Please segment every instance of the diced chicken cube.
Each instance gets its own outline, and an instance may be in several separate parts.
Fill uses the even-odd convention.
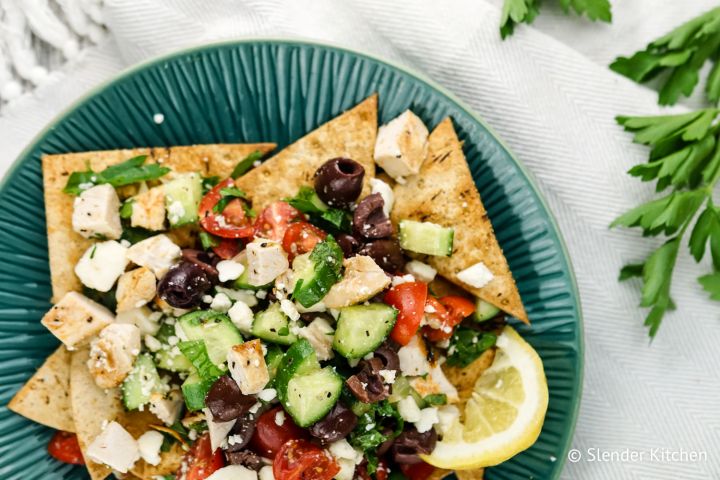
[[[129,250],[117,241],[111,240],[92,244],[85,252],[76,265],[74,270],[76,275],[85,286],[101,292],[106,292],[110,291],[120,275],[124,272],[128,262],[127,255]]]
[[[241,465],[228,465],[217,470],[207,477],[207,480],[258,480],[258,473],[255,471]]]
[[[405,268],[406,272],[412,275],[418,280],[426,283],[430,283],[435,279],[437,272],[434,268],[427,264],[417,260],[413,260],[406,263]]]
[[[323,302],[327,308],[337,309],[362,302],[371,298],[383,290],[391,283],[390,279],[371,257],[359,255],[344,260],[345,273],[340,281],[332,286],[328,294],[324,297]]]
[[[401,372],[408,376],[420,376],[429,373],[431,368],[429,361],[427,359],[427,351],[423,342],[419,335],[412,338],[408,344],[399,349],[398,354]]]
[[[85,344],[107,326],[113,323],[114,319],[113,315],[108,309],[77,292],[69,292],[43,316],[41,323],[70,350]]]
[[[288,269],[289,265],[287,254],[278,243],[262,239],[258,239],[250,243],[246,247],[248,267],[248,282],[254,286],[263,286],[273,281]]]
[[[333,352],[332,348],[334,336],[334,329],[323,317],[318,317],[305,327],[301,328],[298,334],[301,338],[307,339],[316,351],[318,360],[322,361],[331,359],[333,356]]]
[[[135,359],[140,352],[141,344],[141,336],[140,331],[136,326],[128,324],[119,324],[115,323],[104,328],[96,340],[91,343],[90,357],[87,363],[89,371],[100,388],[107,389],[119,386],[132,369]]]
[[[260,340],[256,339],[239,345],[234,345],[228,354],[228,365],[232,377],[238,384],[242,393],[246,395],[256,394],[260,392],[269,381],[269,374],[262,350],[262,345]]]
[[[333,457],[334,457],[340,468],[340,472],[335,475],[335,480],[351,480],[356,477],[354,475],[357,464],[361,463],[364,457],[362,452],[355,449],[348,443],[346,439],[341,439],[329,445],[328,450]]]
[[[134,308],[117,313],[115,321],[117,323],[123,323],[132,324],[138,327],[143,335],[154,335],[160,330],[160,320],[162,317],[162,312],[152,312],[146,305],[138,308]]]
[[[122,228],[119,214],[120,202],[114,187],[108,184],[102,184],[90,188],[84,191],[74,200],[72,222],[73,229],[85,238],[118,239],[122,233]]]
[[[149,410],[166,425],[170,426],[179,420],[184,402],[183,396],[180,390],[175,389],[165,394],[157,392],[151,394],[149,405]]]
[[[139,446],[137,442],[119,423],[112,421],[106,427],[93,441],[88,447],[85,453],[89,459],[97,463],[104,464],[117,471],[123,473],[127,473],[140,458]]]
[[[386,173],[396,180],[412,175],[417,174],[426,158],[428,149],[428,130],[422,121],[412,111],[408,110],[399,116],[380,128],[378,132],[374,153],[375,162],[384,169]]]
[[[158,279],[162,278],[173,264],[181,257],[181,249],[166,235],[160,234],[141,241],[133,245],[128,249],[127,258],[135,264],[139,266],[146,267],[152,271]]]
[[[119,277],[116,291],[117,307],[117,312],[120,312],[142,307],[154,298],[156,293],[156,279],[154,274],[146,267],[141,267],[136,269],[126,272]]]
[[[163,230],[165,226],[165,194],[163,186],[159,186],[150,189],[133,197],[132,204],[131,226],[143,228],[149,230],[156,231]]]
[[[149,464],[156,466],[161,462],[160,451],[164,438],[160,432],[153,430],[149,430],[142,435],[137,439],[140,454],[142,459]]]
[[[205,413],[211,444],[211,451],[214,451],[222,445],[236,422],[236,420],[233,420],[224,422],[215,420],[209,408],[204,408],[203,411]]]

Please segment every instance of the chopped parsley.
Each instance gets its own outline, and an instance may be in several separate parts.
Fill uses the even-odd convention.
[[[458,326],[455,330],[451,339],[446,363],[450,366],[466,367],[479,357],[486,350],[494,346],[497,338],[495,334],[490,332],[482,332],[462,326]]]
[[[312,223],[326,230],[336,230],[342,232],[350,232],[351,228],[351,217],[350,213],[340,209],[328,207],[321,201],[312,187],[302,186],[295,197],[285,199],[289,204],[301,212],[308,215]]]
[[[230,176],[231,178],[236,179],[243,175],[253,167],[255,162],[261,160],[263,155],[258,149],[247,156],[236,165],[232,172]]]
[[[424,397],[423,399],[426,404],[430,406],[439,406],[447,404],[447,395],[443,393],[437,394],[431,394]]]
[[[370,475],[374,474],[377,469],[378,461],[376,450],[382,443],[390,438],[395,438],[402,433],[404,425],[404,421],[398,412],[397,407],[386,400],[376,403],[370,404],[369,409],[363,415],[359,416],[357,426],[350,434],[348,438],[349,443],[354,447],[363,450],[364,456],[368,461],[367,470]],[[388,429],[392,430],[386,433]]]
[[[100,172],[94,172],[89,167],[87,171],[72,172],[63,191],[68,194],[77,195],[94,186],[102,184],[109,184],[115,187],[127,185],[139,182],[158,179],[168,173],[171,169],[155,164],[149,164],[143,165],[148,155],[140,155],[113,166],[108,167]]]
[[[203,230],[199,231],[199,238],[203,249],[208,250],[219,245],[221,241],[216,237],[209,233]]]
[[[220,190],[221,198],[213,208],[213,212],[218,214],[222,213],[227,206],[229,202],[235,198],[246,199],[246,193],[236,187],[226,187],[221,189]],[[248,214],[248,210],[246,208],[246,215]]]
[[[129,199],[122,204],[119,214],[121,219],[127,219],[131,218],[133,211],[133,207],[134,199]]]

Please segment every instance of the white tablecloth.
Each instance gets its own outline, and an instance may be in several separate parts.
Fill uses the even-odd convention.
[[[656,339],[650,344],[638,305],[637,285],[616,283],[618,268],[626,262],[642,260],[654,243],[632,232],[610,231],[606,227],[616,215],[651,196],[651,190],[623,173],[632,165],[646,159],[646,150],[633,144],[612,119],[617,114],[652,114],[657,112],[656,94],[610,72],[605,66],[618,54],[631,53],[683,21],[716,5],[712,0],[614,0],[614,25],[592,24],[563,16],[555,6],[547,5],[533,28],[520,27],[513,38],[502,43],[497,32],[501,0],[345,0],[216,0],[207,3],[184,0],[107,0],[105,16],[111,34],[109,39],[66,68],[56,81],[10,107],[0,119],[0,174],[4,171],[38,130],[75,98],[128,65],[177,48],[218,39],[254,36],[297,36],[327,41],[384,56],[420,70],[453,91],[486,119],[533,174],[556,216],[568,245],[580,288],[585,319],[586,361],[584,393],[574,444],[583,457],[565,468],[564,479],[720,479],[720,325],[718,304],[709,301],[694,278],[710,269],[706,264],[698,268],[685,252],[679,258],[672,294],[680,309],[667,316]],[[601,451],[614,455],[644,452],[638,461],[596,461]],[[662,458],[658,449],[699,453],[700,461],[682,461],[687,457]]]

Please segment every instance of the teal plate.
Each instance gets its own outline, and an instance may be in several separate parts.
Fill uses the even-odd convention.
[[[538,351],[544,362],[550,393],[549,410],[540,438],[532,448],[487,471],[486,479],[556,479],[561,472],[574,428],[581,394],[583,356],[581,315],[577,290],[570,263],[555,222],[526,171],[488,127],[454,97],[423,77],[378,59],[338,48],[295,41],[260,40],[204,46],[156,59],[132,69],[91,92],[53,122],[21,155],[0,187],[0,431],[0,479],[76,479],[88,477],[82,468],[60,464],[45,454],[51,430],[14,415],[4,406],[58,343],[38,322],[49,306],[50,290],[40,159],[42,154],[150,146],[272,141],[284,146],[374,93],[379,92],[380,120],[386,122],[409,107],[431,128],[449,114],[454,120],[475,180],[521,292],[532,326],[517,328]],[[155,124],[153,114],[164,113],[164,123]]]

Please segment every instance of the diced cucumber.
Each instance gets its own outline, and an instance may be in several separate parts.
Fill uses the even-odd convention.
[[[278,368],[275,383],[275,387],[278,393],[278,397],[282,403],[287,400],[287,388],[290,381],[294,376],[305,374],[319,369],[320,365],[317,359],[316,352],[307,339],[301,339],[293,344],[283,356]]]
[[[340,309],[340,313],[337,323],[333,344],[333,348],[347,359],[358,359],[375,350],[387,337],[395,324],[398,311],[390,306],[379,303],[367,305],[356,305]]]
[[[189,360],[193,367],[192,373],[186,379],[182,386],[183,393],[188,409],[193,410],[204,408],[205,404],[205,396],[215,382],[224,372],[210,360],[205,343],[201,340],[179,342],[178,347],[185,357]]]
[[[297,339],[297,335],[291,333],[291,327],[295,324],[280,310],[280,304],[276,302],[272,304],[265,310],[255,314],[252,327],[252,334],[257,337],[267,341],[285,345],[293,344]]]
[[[449,227],[443,227],[434,223],[428,222],[420,222],[409,220],[402,220],[399,224],[399,241],[402,248],[406,250],[418,253],[437,256],[448,256],[452,255],[453,245],[454,229]]]
[[[161,391],[164,388],[152,358],[147,354],[141,354],[136,359],[132,370],[125,379],[121,387],[124,406],[129,410],[134,410],[149,402],[152,393]]]
[[[265,360],[269,375],[269,382],[273,382],[276,377],[278,369],[282,361],[284,355],[282,349],[277,345],[271,344],[267,346],[267,352],[265,356]]]
[[[411,396],[415,401],[419,408],[423,408],[427,406],[421,395],[411,386],[407,377],[401,375],[397,377],[392,385],[391,393],[388,399],[389,403],[394,403],[398,402],[407,396]]]
[[[179,318],[178,321],[183,331],[189,340],[203,340],[206,346],[208,355],[213,363],[223,368],[229,351],[234,346],[242,343],[243,339],[239,331],[231,321],[228,316],[220,312],[208,311],[195,311],[186,314]]]
[[[322,300],[331,288],[340,278],[343,256],[342,250],[330,234],[325,240],[317,244],[308,256],[298,256],[293,262],[293,272],[296,282],[293,293],[293,298],[303,306],[308,308]]]
[[[199,203],[202,197],[202,177],[197,173],[186,173],[178,176],[174,179],[164,185],[165,193],[165,205],[167,213],[167,217],[171,227],[177,227],[198,221],[198,209]]]
[[[359,417],[363,415],[369,411],[372,407],[371,403],[367,403],[359,401],[356,401],[351,403],[351,409],[354,414]]]
[[[473,319],[478,322],[483,322],[492,319],[500,313],[500,309],[493,305],[480,299],[477,299],[475,311],[473,315]]]
[[[212,385],[210,382],[209,386],[207,381],[203,381],[196,372],[192,372],[185,380],[181,386],[182,391],[188,410],[193,411],[200,410],[205,407],[205,397]]]
[[[243,290],[254,290],[252,291],[268,289],[270,288],[270,284],[262,286],[258,286],[252,285],[249,281],[249,270],[247,262],[247,259],[245,255],[241,255],[234,260],[242,264],[245,268],[242,273],[233,283],[233,288]]]
[[[175,336],[175,326],[168,323],[163,323],[154,337],[162,344],[161,349],[154,353],[154,357],[157,367],[175,372],[188,372],[192,370],[192,365],[179,350],[176,345],[178,339]],[[170,344],[170,337],[174,337],[175,346]]]
[[[339,398],[344,380],[330,366],[306,374],[293,376],[287,386],[286,400],[282,404],[298,426],[303,427],[308,427],[320,420],[331,410]]]

